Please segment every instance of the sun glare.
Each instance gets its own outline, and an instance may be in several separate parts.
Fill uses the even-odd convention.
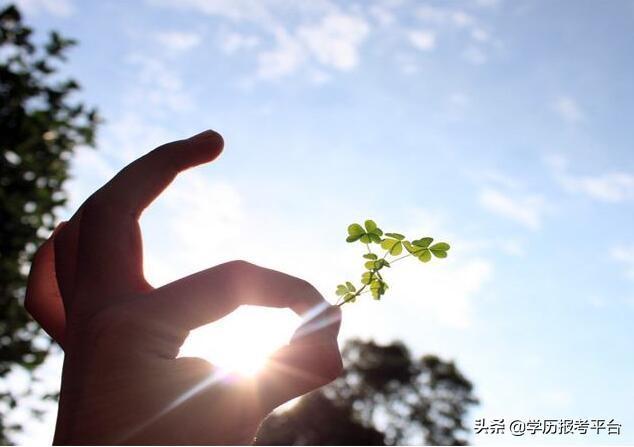
[[[278,349],[289,341],[294,331],[300,323],[300,318],[287,309],[274,309],[251,306],[243,306],[225,318],[191,332],[185,343],[180,350],[179,356],[192,356],[204,358],[219,368],[243,375],[252,375],[258,372],[264,365],[268,357]]]

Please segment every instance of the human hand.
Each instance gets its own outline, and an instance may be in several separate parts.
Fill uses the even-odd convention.
[[[341,316],[339,309],[329,305],[315,288],[303,280],[242,261],[233,261],[213,267],[155,289],[144,279],[141,234],[138,220],[142,212],[170,183],[180,171],[214,160],[223,150],[223,137],[212,131],[206,131],[191,138],[166,144],[130,164],[89,198],[67,223],[61,224],[37,252],[31,269],[25,303],[26,309],[66,351],[54,444],[250,444],[262,418],[278,405],[328,383],[340,374],[342,366],[337,340]],[[290,308],[305,319],[288,344],[274,354],[260,373],[250,378],[224,374],[200,358],[175,357],[190,330],[223,317],[243,304]]]

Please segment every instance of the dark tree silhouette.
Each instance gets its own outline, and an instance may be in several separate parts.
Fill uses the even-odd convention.
[[[296,406],[287,411],[273,414],[264,423],[259,431],[257,443],[261,445],[382,445],[411,444],[466,445],[464,418],[470,406],[479,403],[473,394],[473,387],[452,362],[447,362],[433,355],[427,355],[418,360],[413,359],[405,345],[399,342],[384,345],[356,340],[348,342],[343,351],[345,370],[344,375],[331,384],[301,399]]]
[[[56,223],[56,211],[67,201],[62,188],[68,177],[69,160],[78,146],[93,144],[95,130],[98,120],[95,110],[88,110],[83,104],[73,101],[70,97],[80,86],[73,79],[61,79],[58,68],[65,60],[66,50],[76,43],[54,32],[50,33],[48,41],[39,47],[33,44],[33,31],[24,25],[19,10],[12,5],[0,10],[0,287],[0,378],[4,378],[13,368],[20,367],[31,372],[44,361],[50,349],[49,338],[41,336],[41,329],[26,313],[22,304],[30,260],[36,248]],[[19,396],[4,386],[0,398],[0,443],[6,444],[11,431],[21,427],[6,427],[6,410],[14,407]]]

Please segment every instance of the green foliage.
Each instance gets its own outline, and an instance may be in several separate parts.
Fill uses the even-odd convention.
[[[349,235],[346,240],[348,242],[354,242],[358,240],[365,244],[368,244],[372,242],[377,243],[381,243],[381,237],[383,233],[377,226],[375,222],[371,220],[366,220],[363,227],[360,225],[355,223],[350,225],[348,228],[348,233]]]
[[[319,390],[300,398],[297,404],[286,411],[274,413],[265,420],[257,434],[256,445],[465,445],[468,429],[467,411],[478,402],[473,392],[473,386],[452,361],[446,361],[432,354],[415,358],[403,343],[398,342],[382,345],[370,341],[350,340],[343,349],[344,372],[340,378]]]
[[[375,300],[380,300],[389,287],[387,283],[380,274],[382,269],[391,267],[392,263],[411,256],[424,263],[430,262],[432,255],[437,258],[446,258],[450,245],[444,242],[439,242],[432,245],[433,237],[423,237],[409,241],[403,234],[392,232],[383,232],[373,220],[366,220],[363,226],[355,222],[348,226],[348,236],[345,240],[350,243],[359,242],[365,245],[367,253],[362,255],[365,260],[364,265],[365,270],[360,278],[361,286],[350,288],[353,284],[349,282],[337,286],[336,294],[339,298],[338,305],[342,305],[348,302],[354,302],[361,294],[369,292]],[[372,247],[383,252],[382,256],[372,251]],[[401,256],[404,250],[408,253]]]
[[[13,5],[0,9],[0,235],[0,313],[3,317],[0,323],[0,378],[4,376],[17,365],[31,372],[44,361],[50,349],[47,337],[43,337],[38,325],[27,315],[22,304],[29,264],[36,248],[55,225],[57,211],[67,200],[62,188],[68,177],[69,160],[78,146],[93,144],[95,130],[98,120],[96,111],[71,100],[71,95],[79,89],[78,83],[71,79],[63,79],[58,72],[61,64],[66,60],[66,52],[75,42],[53,32],[39,48],[32,42],[32,30],[24,25],[19,11]],[[0,395],[0,404],[13,407],[17,398],[5,386]],[[6,427],[0,413],[0,444],[7,444],[10,428]]]

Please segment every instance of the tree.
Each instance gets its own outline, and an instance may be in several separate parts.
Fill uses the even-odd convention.
[[[77,43],[51,31],[47,42],[38,47],[33,42],[33,31],[23,24],[21,14],[15,6],[8,6],[0,11],[0,284],[0,313],[4,316],[0,323],[0,378],[4,378],[12,369],[19,367],[31,372],[44,361],[51,348],[48,337],[43,337],[40,327],[26,314],[22,303],[30,261],[37,247],[54,227],[58,209],[66,203],[64,185],[69,176],[69,161],[78,146],[93,146],[98,117],[95,110],[75,101],[70,96],[80,88],[74,79],[64,79],[59,75],[60,65],[65,62],[67,49]],[[7,427],[4,408],[0,413],[0,444],[6,444],[11,431],[20,427]],[[19,397],[9,390],[0,393],[0,407],[14,408]]]
[[[418,360],[413,360],[407,347],[398,341],[386,346],[354,339],[348,343],[343,351],[345,370],[344,375],[331,384],[303,398],[290,410],[272,415],[264,422],[258,434],[257,443],[261,445],[385,445],[410,444],[465,445],[467,429],[464,425],[464,418],[469,407],[478,403],[473,394],[473,387],[452,362],[447,362],[433,355],[427,355]]]

